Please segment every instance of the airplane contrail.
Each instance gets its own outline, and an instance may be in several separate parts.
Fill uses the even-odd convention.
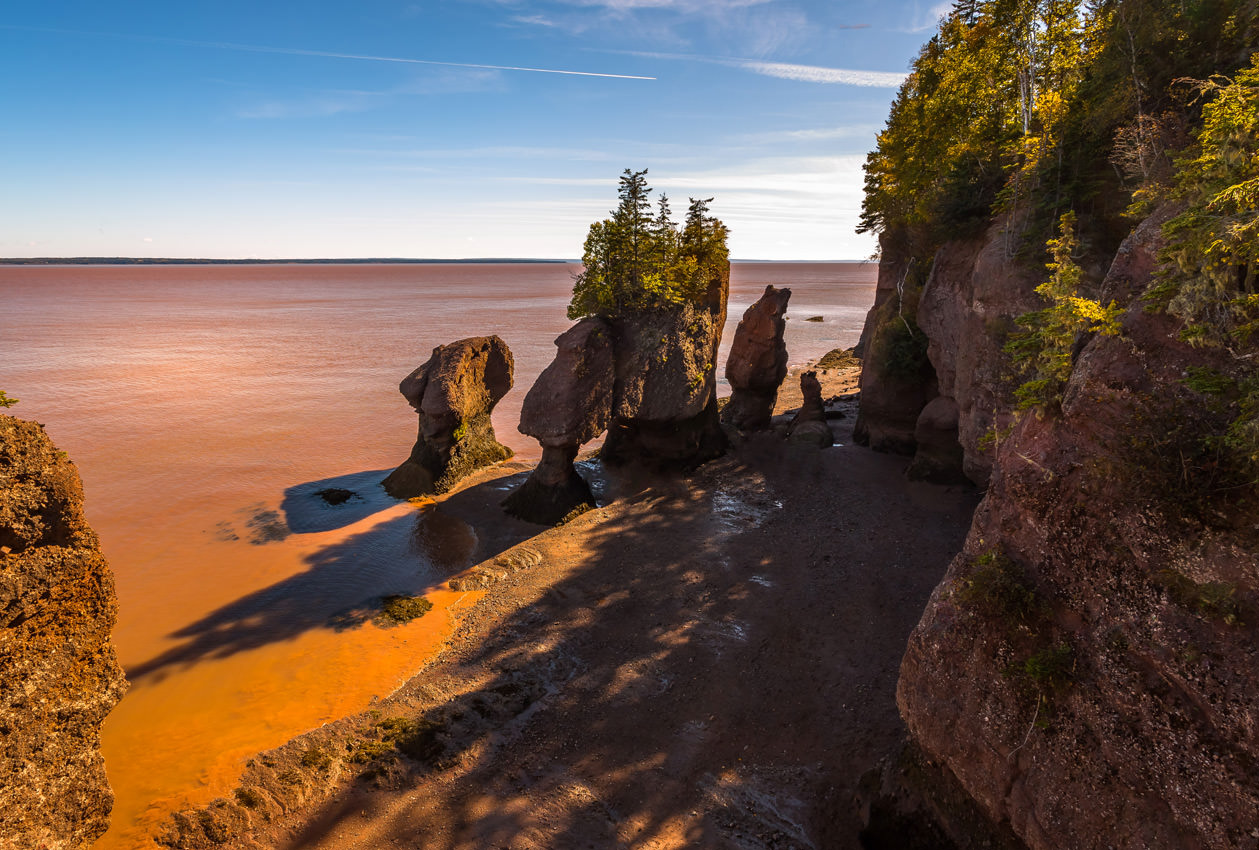
[[[614,79],[653,81],[658,78],[651,76],[618,74],[562,69],[554,69],[474,63],[468,63],[311,50],[304,49],[241,44],[226,42],[207,42],[172,38],[114,33],[105,33],[0,24],[0,29],[31,31],[104,38],[113,38],[236,51],[356,60],[478,69],[540,73]]]

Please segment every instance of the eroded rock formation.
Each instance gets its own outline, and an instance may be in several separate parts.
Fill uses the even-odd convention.
[[[934,593],[909,643],[899,680],[898,703],[913,738],[997,823],[1006,824],[1031,848],[1259,847],[1259,776],[1254,707],[1259,699],[1254,612],[1259,599],[1259,515],[1254,486],[1215,454],[1229,416],[1186,376],[1225,372],[1227,353],[1183,343],[1175,320],[1149,308],[1141,296],[1152,287],[1165,212],[1146,221],[1125,240],[1098,291],[1126,306],[1120,335],[1080,337],[1059,413],[1011,415],[1011,393],[995,380],[1007,318],[1033,297],[1034,271],[1020,271],[994,254],[994,232],[985,243],[954,243],[943,248],[917,310],[941,393],[920,415],[937,421],[935,446],[943,446],[956,403],[962,467],[973,480],[990,481],[965,546]],[[979,445],[985,430],[1000,438]]]
[[[826,420],[824,406],[821,395],[821,386],[815,371],[805,371],[800,374],[800,383],[803,403],[791,422],[788,431],[788,436],[792,441],[825,448],[834,444],[833,435]]]
[[[882,252],[874,304],[869,312],[856,350],[862,359],[863,367],[860,380],[861,404],[854,430],[854,441],[880,451],[912,455],[916,444],[914,436],[918,417],[928,401],[937,394],[935,377],[925,356],[926,336],[905,317],[912,314],[912,306],[905,303],[906,282],[912,274],[920,273],[920,266],[915,260],[902,258],[896,250],[896,240],[886,235],[880,238]]]
[[[468,338],[435,348],[429,360],[402,380],[399,390],[419,415],[419,434],[410,457],[382,482],[387,492],[397,499],[445,492],[473,471],[509,458],[513,452],[496,441],[490,416],[493,408],[512,386],[514,363],[510,350],[498,336]]]
[[[594,506],[594,499],[589,487],[576,471],[573,462],[581,446],[604,432],[610,418],[615,373],[611,330],[607,323],[597,317],[589,317],[579,322],[555,340],[557,355],[530,389],[523,402],[519,431],[540,441],[543,451],[542,458],[523,485],[512,493],[503,503],[508,512],[522,519],[548,525],[555,524],[581,506]]]
[[[758,301],[748,308],[736,329],[726,365],[726,376],[732,388],[730,399],[722,411],[722,421],[740,430],[762,430],[768,428],[779,388],[787,373],[787,352],[784,337],[786,323],[785,314],[791,293],[790,289],[777,289],[770,284]]]
[[[704,298],[665,309],[630,311],[610,319],[615,357],[615,378],[611,420],[600,458],[610,465],[633,463],[665,468],[690,469],[723,453],[727,443],[718,419],[715,364],[725,319],[729,279],[728,266],[711,282]]]
[[[37,424],[0,414],[0,765],[0,846],[30,848],[86,848],[107,829],[113,798],[100,752],[100,725],[127,687],[109,638],[118,612],[112,573],[100,551],[98,539],[83,515],[81,483],[77,471]]]

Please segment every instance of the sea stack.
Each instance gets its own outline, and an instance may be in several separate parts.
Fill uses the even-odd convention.
[[[612,419],[600,458],[609,465],[639,464],[660,469],[691,470],[723,453],[728,442],[719,422],[716,396],[716,357],[725,320],[730,270],[727,263],[709,282],[706,294],[694,301],[665,308],[625,311],[611,319],[616,364]]]
[[[800,374],[800,382],[803,399],[801,407],[791,422],[788,431],[788,436],[792,441],[824,448],[832,445],[834,441],[832,433],[826,420],[824,407],[821,396],[821,387],[815,371],[806,371]]]
[[[784,340],[786,322],[785,313],[791,293],[790,289],[777,289],[769,284],[760,299],[745,312],[737,327],[726,365],[726,376],[732,387],[732,394],[722,413],[723,422],[743,432],[768,429],[779,388],[787,373],[787,350]]]
[[[100,750],[100,727],[127,688],[109,637],[118,614],[113,575],[100,550],[98,539],[84,517],[81,479],[72,463],[55,447],[38,424],[0,414],[0,775],[0,847],[77,848],[89,846],[107,830],[113,799]]]
[[[596,437],[606,429],[610,416],[615,371],[614,367],[611,330],[605,321],[589,316],[579,322],[555,340],[557,351],[555,359],[542,373],[526,395],[521,412],[520,432],[538,439],[543,449],[542,458],[523,485],[513,492],[503,504],[508,513],[528,521],[553,526],[578,507],[595,505],[589,487],[576,471],[573,462],[581,445]]]
[[[493,408],[512,386],[514,362],[508,346],[497,336],[467,338],[435,348],[429,360],[401,381],[399,390],[419,415],[419,434],[410,457],[384,480],[383,485],[391,496],[402,498],[444,493],[472,472],[511,457],[511,450],[497,442],[490,418]]]

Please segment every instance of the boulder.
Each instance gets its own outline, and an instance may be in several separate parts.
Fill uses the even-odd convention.
[[[779,387],[787,373],[787,350],[784,340],[786,323],[785,314],[791,293],[790,289],[777,289],[770,284],[758,301],[748,308],[736,329],[726,366],[726,376],[732,388],[730,399],[722,411],[722,421],[740,431],[768,429]]]
[[[410,457],[383,481],[387,493],[397,498],[444,493],[473,471],[509,458],[512,451],[496,441],[490,417],[494,406],[512,386],[514,363],[510,350],[498,336],[468,338],[435,348],[429,360],[402,380],[399,390],[419,415],[419,435]]]
[[[526,395],[521,411],[520,432],[537,439],[543,448],[542,458],[525,482],[508,496],[502,505],[510,514],[531,522],[553,526],[578,507],[595,505],[593,496],[587,484],[576,471],[573,461],[582,444],[596,437],[606,429],[610,417],[615,373],[611,329],[601,318],[589,317],[579,322],[555,340],[557,351],[555,359],[542,373]]]
[[[100,727],[127,687],[109,638],[117,612],[113,575],[83,514],[82,486],[76,468],[54,447],[40,425],[0,414],[0,684],[0,847],[77,848],[89,846],[107,830],[113,799],[100,750]]]
[[[825,410],[821,395],[821,387],[815,371],[807,371],[800,374],[800,381],[803,403],[789,425],[788,436],[792,441],[807,445],[813,445],[824,448],[833,445],[834,438],[826,419]]]

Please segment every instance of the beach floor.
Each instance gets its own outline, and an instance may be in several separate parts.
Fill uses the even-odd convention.
[[[909,482],[902,475],[908,460],[853,446],[857,370],[822,373],[823,394],[844,417],[830,420],[838,445],[822,450],[795,445],[769,433],[752,438],[689,478],[614,479],[602,482],[607,505],[509,546],[494,560],[452,578],[455,589],[477,587],[448,647],[404,687],[363,714],[327,725],[251,762],[232,801],[178,817],[168,840],[179,846],[217,845],[257,848],[512,848],[844,848],[857,846],[856,784],[903,734],[894,699],[898,668],[909,633],[963,538],[979,495],[970,489]],[[492,523],[506,476],[521,475],[523,466],[508,463],[485,472],[444,502],[473,524]],[[799,405],[798,380],[790,376],[778,409]]]

